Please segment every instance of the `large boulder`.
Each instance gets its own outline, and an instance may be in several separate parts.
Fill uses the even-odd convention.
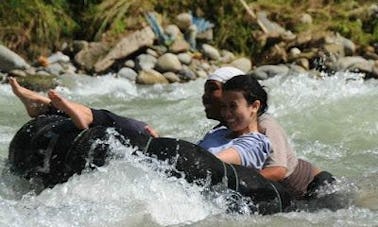
[[[83,48],[75,55],[74,59],[75,61],[80,67],[82,69],[89,72],[94,71],[94,66],[97,61],[101,58],[107,54],[110,48],[106,43],[100,42],[92,42],[87,45],[83,46]]]
[[[143,47],[150,46],[152,45],[155,39],[155,35],[150,27],[146,27],[143,29],[135,32],[127,36],[122,39],[107,53],[105,57],[96,62],[94,66],[95,72],[103,72],[107,70],[116,60],[120,59],[125,58],[138,50]]]

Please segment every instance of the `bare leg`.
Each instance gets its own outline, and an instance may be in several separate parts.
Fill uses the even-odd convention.
[[[9,79],[9,83],[11,86],[13,92],[23,103],[29,116],[32,117],[36,117],[45,112],[51,100],[48,98],[43,96],[20,85],[19,84],[15,78],[10,77]]]
[[[66,99],[59,95],[56,91],[52,90],[48,91],[48,96],[51,100],[52,105],[61,110],[70,116],[76,127],[80,129],[84,129],[89,128],[89,126],[93,121],[93,117],[91,109],[81,104],[70,101]]]

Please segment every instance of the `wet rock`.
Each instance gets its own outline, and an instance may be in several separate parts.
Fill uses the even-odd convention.
[[[125,67],[124,67],[120,69],[117,74],[118,77],[127,79],[131,81],[134,81],[135,83],[138,74],[133,69]]]
[[[182,65],[177,56],[171,53],[167,53],[158,58],[158,60],[156,66],[157,70],[161,72],[166,72],[170,71],[172,72],[176,72],[182,69]]]
[[[167,84],[169,83],[167,79],[160,73],[152,69],[148,70],[144,70],[140,71],[136,79],[136,82],[139,84],[149,85],[156,84]]]
[[[6,47],[0,44],[0,71],[7,72],[8,72],[15,69],[26,69],[30,67],[30,65],[20,56]]]
[[[349,71],[361,73],[365,74],[365,78],[378,78],[378,65],[377,61],[371,60],[367,60],[361,57],[356,56],[358,57],[346,57],[338,60],[337,64],[336,65],[340,72],[341,71]]]
[[[359,56],[351,56],[347,57],[339,58],[335,65],[337,71],[345,71],[353,69],[356,65],[361,65],[365,64],[368,65],[372,65],[367,60]]]

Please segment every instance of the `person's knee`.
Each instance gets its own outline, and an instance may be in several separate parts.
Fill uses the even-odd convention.
[[[321,171],[321,172],[314,176],[314,178],[309,184],[307,187],[307,194],[306,192],[307,197],[313,197],[316,193],[316,191],[322,187],[326,186],[325,185],[334,183],[336,180],[331,173],[330,173],[326,171]]]

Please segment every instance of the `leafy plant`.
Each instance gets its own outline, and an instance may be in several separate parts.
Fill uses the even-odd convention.
[[[0,20],[0,39],[10,48],[23,52],[33,45],[45,46],[50,49],[53,49],[55,44],[64,36],[69,37],[77,27],[77,25],[66,12],[66,8],[67,6],[65,1],[53,2],[41,0],[11,0],[7,1],[3,1],[0,7],[0,13],[2,20]],[[29,51],[29,55],[34,55],[38,54],[36,49],[31,48]]]

